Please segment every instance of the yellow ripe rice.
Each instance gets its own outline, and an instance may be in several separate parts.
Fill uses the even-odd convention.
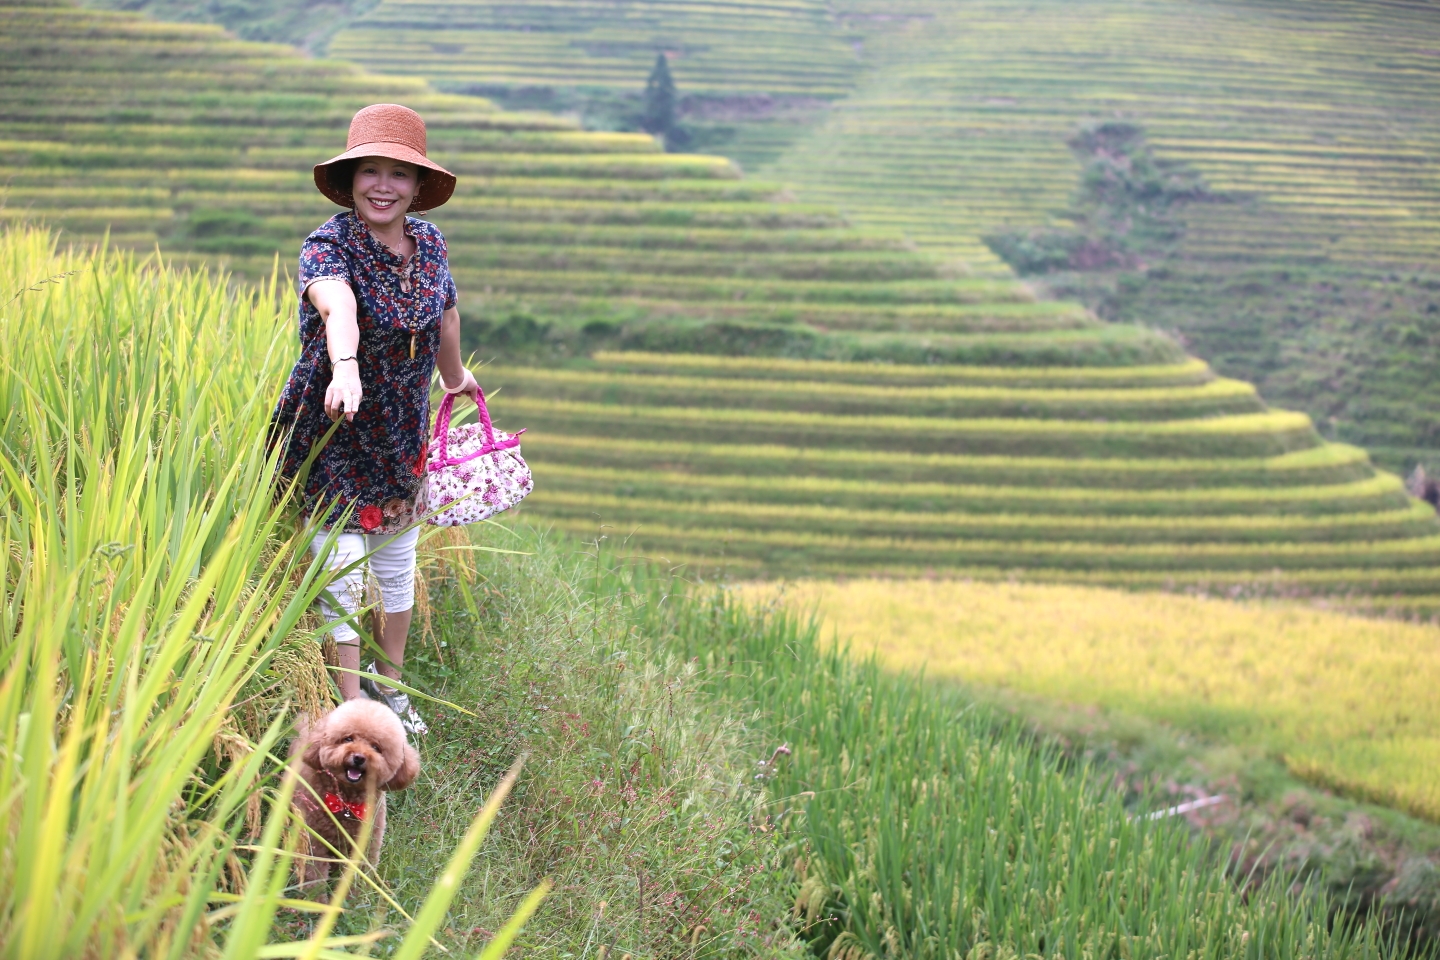
[[[816,610],[826,630],[853,644],[857,653],[875,652],[888,666],[1149,716],[1209,735],[1265,747],[1281,754],[1295,773],[1321,785],[1440,821],[1440,636],[1440,627],[1364,618],[1292,602],[1240,602],[1167,594],[1144,594],[1090,587],[957,581],[856,579],[794,582],[780,589],[779,598],[799,611]],[[739,589],[757,602],[776,600],[777,586],[757,583]]]

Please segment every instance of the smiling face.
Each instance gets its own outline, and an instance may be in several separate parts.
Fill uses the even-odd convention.
[[[357,213],[371,226],[384,229],[404,217],[419,189],[419,169],[413,164],[382,157],[365,157],[356,164],[352,182],[352,193]]]
[[[315,768],[328,772],[345,793],[360,794],[381,790],[399,790],[408,785],[418,771],[418,754],[406,742],[403,728],[394,713],[382,704],[366,700],[355,700],[342,705],[318,722],[306,735],[308,742],[303,761]]]

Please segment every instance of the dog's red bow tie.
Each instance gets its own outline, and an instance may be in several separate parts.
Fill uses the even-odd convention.
[[[359,820],[363,820],[366,814],[366,805],[362,802],[349,802],[335,794],[326,792],[323,797],[323,802],[329,811],[340,816],[352,817]]]

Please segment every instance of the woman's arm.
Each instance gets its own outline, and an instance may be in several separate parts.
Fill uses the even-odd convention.
[[[333,421],[343,414],[348,421],[352,421],[363,396],[358,360],[359,336],[356,301],[351,287],[340,279],[319,279],[310,285],[305,293],[319,313],[326,330],[328,351],[332,364],[332,379],[324,398],[324,410]]]
[[[442,315],[440,343],[437,361],[443,387],[461,393],[475,400],[479,391],[478,385],[463,364],[461,357],[460,336],[460,316],[457,308],[452,307],[445,310]]]

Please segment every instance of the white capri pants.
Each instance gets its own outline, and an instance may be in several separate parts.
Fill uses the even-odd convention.
[[[339,569],[356,562],[370,552],[368,566],[379,587],[382,609],[388,614],[405,612],[413,608],[416,567],[416,547],[420,531],[418,527],[397,535],[338,534],[326,564],[329,569]],[[321,607],[329,619],[354,613],[364,605],[366,567],[362,565],[332,582],[328,594],[321,595]],[[337,643],[359,643],[359,634],[347,623],[335,627],[331,634]],[[311,552],[319,558],[328,534],[322,530],[312,539]],[[332,596],[344,609],[343,613],[335,611],[330,601]]]

